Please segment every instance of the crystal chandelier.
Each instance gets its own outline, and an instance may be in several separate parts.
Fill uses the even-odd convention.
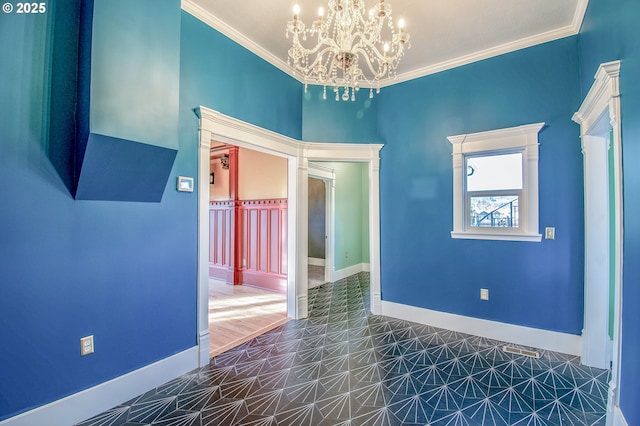
[[[355,101],[355,95],[362,85],[370,88],[369,97],[373,98],[373,88],[379,93],[381,79],[395,77],[397,66],[404,53],[410,46],[410,35],[404,31],[404,21],[399,19],[397,31],[391,18],[391,5],[381,0],[365,14],[364,0],[329,0],[327,17],[323,8],[319,8],[319,16],[308,29],[299,17],[300,9],[298,5],[294,6],[294,19],[288,22],[286,30],[286,38],[293,37],[293,46],[288,50],[289,65],[293,67],[295,73],[302,74],[306,91],[309,84],[316,84],[324,86],[322,99],[326,99],[327,86],[333,86],[336,101],[340,100],[340,89],[343,88],[342,99]],[[305,47],[308,38],[314,40],[313,45]]]

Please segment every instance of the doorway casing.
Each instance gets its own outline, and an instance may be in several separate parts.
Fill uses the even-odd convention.
[[[287,158],[288,162],[288,225],[287,251],[288,255],[287,282],[287,316],[296,319],[306,318],[308,313],[308,189],[309,161],[343,161],[368,163],[369,175],[369,231],[371,306],[372,313],[381,314],[380,271],[379,167],[379,152],[383,145],[377,144],[317,143],[303,142],[259,127],[225,115],[214,110],[201,106],[196,111],[199,121],[198,176],[198,330],[199,366],[209,364],[208,291],[209,231],[209,200],[208,185],[199,184],[209,181],[210,166],[209,155],[212,140]]]
[[[619,394],[618,390],[621,374],[622,285],[623,215],[621,109],[619,85],[620,60],[599,65],[593,84],[573,120],[579,124],[584,158],[585,228],[584,325],[582,339],[583,344],[581,358],[583,364],[606,369],[611,365],[612,371],[609,393],[607,420],[607,425],[620,424]],[[609,331],[610,269],[612,265],[614,273],[613,318],[613,336],[612,349],[609,339]],[[609,149],[613,157],[613,169],[609,170]],[[610,246],[610,221],[612,221],[614,237]],[[613,177],[613,194],[609,188],[609,175]],[[609,214],[609,205],[613,202],[613,218]]]

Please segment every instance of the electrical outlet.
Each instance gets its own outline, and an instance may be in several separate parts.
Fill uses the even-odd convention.
[[[553,227],[546,227],[545,230],[545,239],[550,240],[554,240],[555,238],[555,228]]]
[[[483,300],[489,300],[489,290],[487,289],[481,288],[480,291],[480,299]]]
[[[85,356],[94,353],[94,336],[92,335],[90,336],[84,337],[80,339],[80,342],[81,356]]]

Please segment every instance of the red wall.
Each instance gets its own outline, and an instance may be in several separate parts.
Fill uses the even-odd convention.
[[[210,203],[210,276],[234,284],[244,284],[282,292],[286,292],[287,254],[287,199],[270,199],[266,200],[216,202]]]
[[[286,251],[287,231],[287,199],[272,199],[270,200],[263,200],[241,201],[238,215],[241,232],[240,245],[239,249],[241,254],[240,282],[277,291],[286,292],[287,255]]]

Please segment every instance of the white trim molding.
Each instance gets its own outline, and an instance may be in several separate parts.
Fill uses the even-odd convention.
[[[613,426],[629,426],[629,425],[624,416],[619,406],[615,406],[613,410],[613,418],[611,423],[609,423]]]
[[[35,425],[64,426],[75,424],[98,414],[193,370],[198,368],[198,346],[194,347],[93,387],[74,394],[0,422],[0,426],[31,426]]]
[[[580,132],[584,157],[585,223],[585,259],[583,353],[582,362],[590,366],[609,368],[609,353],[602,350],[609,340],[608,332],[609,326],[610,250],[614,250],[613,344],[610,363],[612,368],[607,415],[607,425],[626,425],[619,407],[619,388],[622,372],[621,368],[623,265],[623,216],[621,107],[619,81],[621,61],[615,61],[601,64],[594,76],[594,82],[578,111],[573,116],[573,120],[580,125]],[[610,246],[610,222],[612,218],[614,229],[613,247]],[[613,197],[613,218],[608,215],[612,195]],[[613,156],[613,170],[609,169],[609,150]],[[610,194],[609,177],[613,178],[613,194]],[[606,211],[600,206],[606,206]]]
[[[332,282],[338,281],[361,272],[370,272],[370,265],[367,263],[361,263],[359,264],[353,265],[333,272]]]
[[[385,301],[382,301],[382,315],[392,317],[454,331],[520,345],[579,356],[581,349],[581,336],[544,330],[454,314]]]
[[[308,263],[309,265],[318,266],[325,266],[326,260],[321,258],[315,258],[309,257],[308,259]]]
[[[197,315],[198,329],[199,361],[199,366],[204,366],[208,364],[210,359],[209,354],[209,344],[210,340],[209,329],[209,311],[208,307],[209,283],[209,236],[210,232],[209,225],[209,203],[210,199],[209,188],[201,188],[205,185],[198,185],[197,201],[198,207],[198,255],[197,275],[198,309]],[[210,159],[211,141],[212,140],[210,132],[200,127],[198,131],[199,138],[198,157]],[[206,166],[202,161],[198,161],[198,182],[208,182],[208,178],[210,171],[210,162]]]
[[[398,74],[395,79],[389,79],[382,81],[380,87],[385,87],[415,79],[473,63],[549,42],[578,34],[582,21],[588,0],[580,0],[580,4],[576,10],[576,15],[574,15],[574,21],[571,25],[542,33],[503,44],[437,63],[404,73]],[[576,26],[576,19],[581,13],[582,17]],[[581,8],[583,3],[585,4],[584,9]]]
[[[453,177],[453,229],[451,233],[452,238],[495,240],[524,241],[541,242],[542,236],[539,232],[538,219],[539,215],[538,202],[538,134],[546,123],[536,123],[509,128],[468,134],[451,136],[447,138],[452,145]],[[471,154],[492,153],[498,153],[507,150],[517,150],[523,154],[523,183],[522,196],[520,202],[520,227],[516,229],[502,228],[473,228],[467,223],[466,206],[466,190],[465,185],[466,169],[464,165],[466,156]]]
[[[219,19],[209,11],[197,4],[192,0],[181,0],[181,9],[193,16],[238,44],[295,79],[302,82],[298,76],[294,75],[291,66],[281,59],[231,26]]]

